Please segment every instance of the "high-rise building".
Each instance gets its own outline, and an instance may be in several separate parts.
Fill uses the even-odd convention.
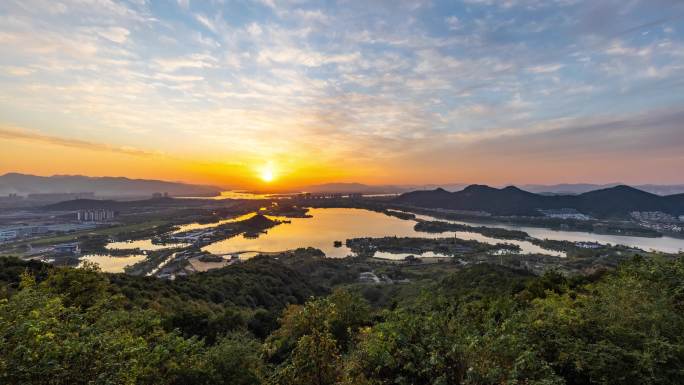
[[[114,219],[116,214],[113,210],[99,209],[89,209],[87,210],[79,210],[77,213],[77,220],[83,222],[100,222],[109,220]]]

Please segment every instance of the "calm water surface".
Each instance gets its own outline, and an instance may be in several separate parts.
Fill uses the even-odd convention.
[[[575,242],[596,242],[604,244],[621,245],[638,248],[647,251],[654,250],[669,253],[676,253],[684,251],[684,239],[675,238],[666,236],[658,238],[653,238],[599,234],[587,232],[555,230],[543,228],[497,223],[480,223],[472,221],[455,221],[442,219],[424,215],[416,215],[417,218],[428,220],[435,220],[453,223],[480,226],[496,227],[527,232],[530,236],[540,239],[563,240]]]
[[[230,191],[224,191],[219,194],[221,195],[207,197],[205,196],[192,196],[178,197],[184,199],[206,199],[215,200],[238,199],[258,200],[263,199],[289,199],[289,194],[262,194],[254,193],[246,191],[234,190]]]
[[[191,231],[216,227],[220,225],[242,221],[250,218],[256,215],[256,213],[249,213],[240,216],[228,219],[221,220],[217,222],[207,223],[191,223],[179,226],[179,228],[172,233],[176,234]]]
[[[127,241],[111,242],[106,245],[105,248],[110,249],[135,249],[137,248],[144,251],[152,251],[170,248],[189,246],[186,244],[178,243],[170,244],[172,243],[164,244],[156,244],[152,243],[152,239],[142,239],[144,240]]]
[[[275,252],[303,247],[312,247],[320,249],[329,257],[342,258],[352,254],[350,249],[344,246],[337,248],[332,244],[337,240],[344,242],[346,239],[362,237],[382,237],[387,236],[410,237],[442,238],[456,236],[462,239],[475,240],[487,243],[513,243],[519,245],[524,253],[542,253],[562,256],[562,253],[541,248],[528,242],[516,241],[504,241],[483,236],[477,233],[459,232],[450,232],[439,234],[433,234],[417,232],[413,229],[416,221],[404,220],[379,213],[361,209],[333,208],[317,209],[310,209],[308,213],[313,218],[289,218],[291,223],[282,224],[268,230],[267,234],[263,234],[256,238],[247,238],[243,236],[234,237],[205,246],[203,250],[216,254],[224,254],[244,251]],[[388,258],[397,257],[389,253],[375,253],[378,257]]]
[[[350,249],[344,246],[337,248],[333,245],[334,241],[360,237],[379,237],[388,236],[438,238],[455,236],[461,239],[472,240],[490,244],[503,243],[511,243],[520,246],[522,253],[540,253],[564,257],[564,253],[545,249],[525,241],[505,240],[487,237],[477,233],[463,232],[447,232],[440,234],[417,232],[413,229],[415,221],[403,220],[380,213],[361,209],[336,208],[314,209],[308,211],[312,218],[271,218],[288,220],[292,223],[284,223],[272,228],[257,238],[234,237],[205,246],[203,250],[216,254],[243,253],[239,256],[243,259],[251,258],[259,252],[276,252],[303,247],[312,247],[320,249],[329,257],[342,258],[352,254]],[[524,231],[536,238],[574,241],[597,242],[607,244],[619,244],[646,250],[655,250],[674,253],[684,250],[684,240],[670,237],[652,238],[606,235],[583,232],[563,231],[498,223],[480,223],[467,221],[450,221],[418,214],[418,218],[426,220],[437,220],[470,225],[482,225]],[[120,257],[97,255],[89,255],[81,258],[98,262],[104,271],[122,272],[124,267],[145,259],[145,255],[133,255]],[[135,241],[110,243],[106,248],[115,249],[137,248],[148,251],[184,245],[154,245],[150,239]],[[174,233],[211,228],[219,225],[248,219],[255,214],[249,213],[238,217],[207,224],[192,223],[180,226]],[[402,259],[410,254],[396,254],[384,252],[376,252],[375,257],[390,259]],[[434,253],[425,253],[420,257],[443,257]]]
[[[132,265],[145,259],[148,256],[140,254],[142,255],[119,256],[97,255],[86,255],[81,257],[80,260],[82,261],[86,260],[97,263],[104,272],[119,273],[123,272],[126,266]]]

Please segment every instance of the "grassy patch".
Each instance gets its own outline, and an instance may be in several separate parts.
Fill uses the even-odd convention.
[[[8,249],[15,248],[20,245],[29,243],[35,246],[42,246],[75,241],[80,237],[86,235],[103,235],[110,236],[125,232],[131,232],[148,230],[168,223],[170,221],[160,220],[151,221],[112,227],[108,227],[96,229],[80,231],[66,234],[35,239],[19,241],[5,245],[4,249]]]

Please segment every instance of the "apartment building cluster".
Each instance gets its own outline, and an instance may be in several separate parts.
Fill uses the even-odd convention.
[[[658,211],[643,211],[639,212],[635,211],[630,214],[633,219],[642,226],[656,231],[663,232],[679,233],[684,232],[684,224],[681,223],[684,218],[684,216],[675,217],[669,214]]]
[[[673,216],[663,212],[657,211],[634,211],[630,213],[632,218],[638,221],[651,222],[673,223],[679,220]]]
[[[77,220],[81,222],[102,222],[114,219],[116,215],[115,211],[111,210],[103,209],[89,209],[87,210],[79,210],[77,213]]]

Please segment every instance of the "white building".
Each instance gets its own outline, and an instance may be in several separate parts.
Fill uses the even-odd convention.
[[[366,283],[380,283],[381,281],[379,277],[373,272],[361,272],[359,275],[359,282]]]
[[[88,210],[79,210],[77,213],[77,220],[84,222],[97,222],[106,221],[114,218],[116,213],[112,210],[98,209],[90,209]]]
[[[5,242],[20,238],[30,237],[30,236],[42,234],[46,234],[48,230],[46,226],[12,226],[10,227],[0,228],[0,242]]]
[[[0,242],[6,242],[14,239],[18,237],[18,233],[16,229],[4,229],[0,230]]]

